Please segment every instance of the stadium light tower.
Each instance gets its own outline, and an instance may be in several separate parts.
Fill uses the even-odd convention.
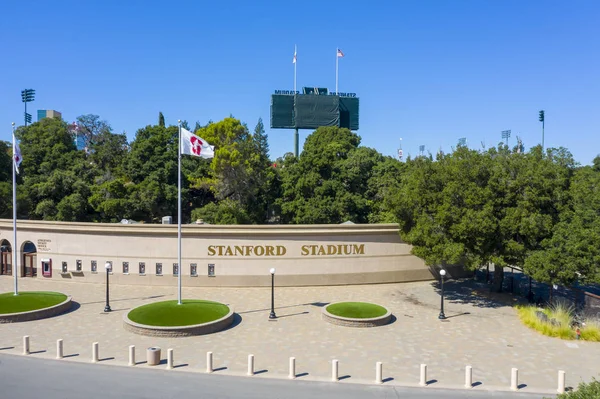
[[[505,130],[501,132],[502,134],[502,139],[505,140],[506,145],[508,145],[508,140],[511,135],[511,130]]]
[[[544,134],[545,116],[545,112],[544,110],[540,110],[539,113],[539,121],[542,122],[542,153],[544,150]]]
[[[30,102],[34,101],[35,94],[35,90],[31,89],[25,89],[21,91],[22,99],[22,101],[25,105],[25,110],[24,114],[25,126],[27,126],[27,123],[31,123],[31,114],[27,114],[27,103]]]
[[[425,145],[420,145],[419,148],[420,156],[424,156],[423,155],[425,149]]]
[[[464,138],[459,138],[458,143],[459,146],[466,146],[467,144],[467,139],[463,137]]]

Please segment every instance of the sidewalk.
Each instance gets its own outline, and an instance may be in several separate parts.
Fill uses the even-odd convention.
[[[355,286],[275,288],[277,321],[269,321],[270,288],[183,288],[183,297],[218,301],[231,306],[241,319],[231,329],[211,335],[173,339],[146,337],[126,332],[122,326],[123,315],[134,307],[154,301],[176,299],[176,287],[111,286],[111,313],[104,313],[105,286],[101,284],[45,281],[24,278],[19,280],[20,290],[52,290],[71,295],[80,306],[66,315],[38,321],[1,325],[0,353],[22,353],[22,335],[30,335],[32,356],[54,359],[57,339],[64,339],[64,361],[87,362],[91,360],[92,342],[99,342],[101,363],[126,366],[128,361],[128,345],[136,345],[136,361],[145,361],[145,347],[160,346],[166,359],[166,349],[173,348],[177,370],[205,372],[207,351],[213,352],[214,366],[218,373],[242,375],[246,373],[248,353],[255,355],[255,371],[262,371],[253,378],[287,378],[289,357],[296,356],[296,372],[305,380],[330,381],[332,359],[339,359],[339,376],[349,376],[340,383],[374,383],[376,362],[383,361],[383,378],[390,384],[417,386],[419,379],[419,364],[428,365],[428,380],[434,380],[433,387],[461,388],[464,383],[464,369],[467,364],[473,366],[473,382],[479,382],[477,390],[509,390],[511,367],[519,368],[519,381],[525,392],[556,392],[558,370],[566,370],[568,387],[576,387],[581,380],[588,381],[599,373],[600,344],[580,341],[564,341],[543,336],[523,326],[511,306],[474,294],[468,283],[448,282],[445,306],[446,321],[438,320],[440,297],[434,282]],[[322,321],[320,313],[323,305],[335,301],[369,301],[388,307],[397,319],[384,327],[360,329],[337,326]],[[11,277],[1,276],[0,292],[12,291],[14,285]]]

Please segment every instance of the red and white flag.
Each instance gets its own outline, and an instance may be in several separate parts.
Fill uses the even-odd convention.
[[[200,157],[205,158],[214,158],[214,146],[209,145],[205,140],[195,135],[191,132],[181,127],[181,153]]]
[[[337,57],[344,57],[344,55],[342,51],[338,48],[337,51]]]
[[[22,160],[21,152],[18,144],[13,133],[13,141],[14,145],[13,150],[13,160],[16,173],[19,174],[19,166]]]

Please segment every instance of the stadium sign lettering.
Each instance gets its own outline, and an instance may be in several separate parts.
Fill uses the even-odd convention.
[[[274,94],[279,95],[291,95],[300,94],[300,92],[299,91],[287,90],[276,90],[275,89]],[[340,97],[349,97],[354,98],[356,97],[356,93],[340,93],[342,92],[336,94]],[[335,93],[331,92],[330,92],[326,95],[336,95]],[[318,95],[316,92],[314,95]]]
[[[280,245],[208,245],[208,256],[241,256],[245,257],[254,256],[285,256],[287,252],[286,246]],[[343,255],[365,255],[365,244],[330,244],[328,245],[302,245],[300,248],[300,256],[320,256]]]

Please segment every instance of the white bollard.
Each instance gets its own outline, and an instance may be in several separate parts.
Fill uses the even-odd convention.
[[[23,336],[23,354],[25,355],[29,355],[30,353],[30,343],[29,336]]]
[[[419,385],[424,386],[428,385],[427,384],[427,365],[425,364],[421,364],[420,367],[420,380]]]
[[[376,376],[375,381],[376,383],[381,384],[382,382],[382,362],[376,362]]]
[[[129,366],[134,366],[136,365],[135,358],[135,345],[130,345],[129,348]]]
[[[173,369],[174,362],[173,357],[173,349],[169,348],[167,352],[167,369]]]
[[[63,357],[63,340],[58,338],[56,347],[57,349],[57,353],[56,358],[58,359],[62,359]]]
[[[206,372],[208,373],[212,373],[213,371],[213,353],[211,352],[207,352],[207,356],[206,357],[207,361],[207,365]]]
[[[338,360],[332,360],[332,381],[337,381],[339,380],[338,375],[338,368],[339,370]]]
[[[290,357],[289,360],[289,377],[290,379],[294,379],[296,378],[295,359],[294,357]]]
[[[249,354],[248,357],[248,366],[247,375],[251,376],[254,375],[254,356],[253,354]]]
[[[560,394],[564,393],[565,391],[566,378],[566,374],[565,371],[560,370],[558,373],[558,387],[557,392]]]
[[[510,389],[514,391],[517,391],[518,389],[518,369],[516,368],[512,368],[511,373],[511,384]]]
[[[98,361],[99,355],[98,357],[99,350],[99,346],[98,342],[94,342],[92,346],[92,362],[94,363],[98,362]]]
[[[472,388],[472,366],[466,366],[465,373],[465,388]]]

